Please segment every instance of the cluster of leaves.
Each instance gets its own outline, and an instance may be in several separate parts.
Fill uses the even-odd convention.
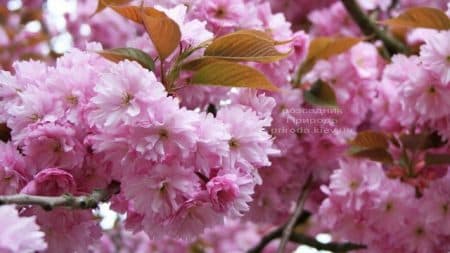
[[[329,106],[333,107],[337,106],[336,97],[332,88],[329,84],[321,80],[317,81],[311,85],[303,84],[301,86],[301,81],[303,76],[310,71],[319,60],[326,60],[334,56],[344,53],[363,40],[362,38],[350,37],[340,36],[342,37],[318,37],[311,41],[307,57],[298,70],[297,75],[293,82],[293,87],[300,88],[306,88],[310,85],[309,89],[304,91],[304,99],[308,104],[320,106]]]
[[[192,72],[191,84],[214,85],[232,87],[245,87],[276,91],[277,89],[261,72],[254,68],[238,62],[253,62],[268,63],[277,61],[288,56],[290,52],[282,53],[277,50],[276,46],[285,44],[291,41],[276,41],[267,32],[255,30],[241,30],[181,50],[176,58],[169,71],[163,71],[163,64],[160,64],[162,80],[169,92],[174,88],[174,83],[179,76],[181,69]],[[103,0],[99,6],[98,12],[107,7],[112,9],[117,13],[130,20],[143,25],[158,53],[158,59],[162,62],[174,53],[176,48],[180,46],[181,34],[179,26],[163,12],[151,7],[135,6],[127,5],[128,1],[107,1]],[[135,48],[116,48],[98,52],[104,57],[113,61],[120,61],[124,59],[135,60],[145,67],[153,71],[155,67],[154,59],[143,51]],[[187,60],[198,49],[204,49],[203,57]]]
[[[442,153],[439,149],[447,143],[436,132],[408,133],[403,133],[397,136],[392,135],[388,135],[382,132],[368,130],[357,133],[357,135],[349,144],[348,154],[353,157],[364,158],[383,163],[386,167],[388,176],[402,180],[415,186],[418,196],[421,196],[421,190],[427,185],[427,181],[432,179],[437,176],[435,168],[441,166],[446,166],[450,165],[450,154],[446,153]]]
[[[441,152],[439,148],[446,144],[436,132],[415,134],[411,133],[404,133],[398,136],[388,135],[382,132],[368,130],[360,132],[349,144],[348,154],[353,157],[369,159],[384,164],[390,177],[397,178],[415,186],[418,197],[428,181],[437,176],[436,167],[450,165],[450,154]],[[305,89],[304,93],[304,102],[316,106],[337,106],[336,96],[331,85],[320,79],[312,84],[301,83],[302,77],[312,69],[317,61],[326,60],[347,51],[364,38],[346,37],[317,37],[311,42],[308,54],[305,60],[298,70],[297,75],[293,82],[293,87]],[[390,32],[399,37],[404,39],[406,33],[409,29],[420,28],[427,28],[439,30],[450,30],[450,20],[446,14],[440,10],[426,7],[417,7],[406,10],[397,17],[378,22],[388,27]]]
[[[186,49],[181,52],[170,70],[165,73],[161,70],[164,83],[169,91],[174,88],[173,84],[178,77],[181,70],[191,71],[193,74],[190,80],[192,84],[212,85],[257,88],[272,91],[278,90],[262,73],[251,67],[237,63],[249,61],[265,63],[275,62],[288,56],[289,52],[284,53],[277,51],[276,46],[290,42],[288,41],[276,41],[266,32],[254,30],[241,30],[214,39]],[[161,61],[170,56],[179,45],[181,38],[181,33],[177,24],[162,12],[154,8],[148,7],[127,5],[131,0],[101,0],[97,9],[97,12],[109,7],[122,16],[144,26],[158,53]],[[311,42],[307,57],[299,68],[293,83],[293,87],[306,89],[304,93],[304,99],[308,104],[320,106],[337,106],[335,93],[329,83],[319,80],[311,85],[301,84],[302,77],[312,69],[317,61],[326,60],[347,51],[355,45],[364,40],[363,38],[339,36],[339,37],[316,37]],[[395,18],[385,20],[380,23],[389,27],[392,33],[399,35],[399,28],[402,32],[412,28],[429,28],[441,30],[450,29],[450,20],[441,10],[425,7],[416,7],[406,11]],[[98,52],[106,58],[115,61],[126,59],[137,61],[143,66],[151,70],[155,68],[154,60],[143,51],[133,48],[117,48]],[[195,50],[205,48],[203,57],[184,62]],[[164,33],[166,36],[157,36]]]
[[[392,29],[396,27],[415,28],[426,28],[440,30],[446,30],[450,29],[450,20],[448,16],[442,11],[438,9],[427,7],[415,7],[407,10],[398,16],[394,18],[389,19],[379,22],[382,24],[386,25]]]
[[[308,54],[305,60],[300,67],[293,82],[293,87],[304,88],[310,88],[304,92],[304,99],[308,104],[320,106],[337,106],[336,101],[336,97],[332,88],[329,83],[319,80],[311,85],[301,83],[302,77],[312,69],[317,61],[322,60],[326,60],[332,57],[343,53],[347,51],[355,45],[364,40],[366,38],[347,37],[343,36],[337,37],[318,37],[312,40],[310,45]],[[450,20],[444,12],[438,9],[427,7],[415,7],[407,10],[396,17],[378,22],[387,26],[391,33],[404,40],[406,32],[410,29],[419,28],[426,28],[440,30],[450,30]]]
[[[416,133],[404,133],[396,137],[387,135],[381,132],[371,131],[364,131],[358,133],[355,139],[350,142],[349,154],[353,156],[366,158],[383,163],[388,166],[397,168],[406,173],[394,173],[394,177],[399,177],[403,180],[419,177],[420,172],[413,170],[417,163],[423,162],[425,167],[444,165],[450,164],[450,154],[445,154],[437,153],[433,150],[441,147],[446,144],[436,132],[415,134]],[[379,22],[388,26],[394,34],[397,28],[407,29],[420,28],[426,28],[440,30],[450,30],[450,18],[443,12],[437,9],[426,7],[416,7],[407,10],[396,17]],[[388,151],[391,146],[400,151],[397,161],[393,158],[396,157]]]

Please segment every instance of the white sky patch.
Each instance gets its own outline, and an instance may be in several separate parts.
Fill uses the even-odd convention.
[[[321,233],[317,235],[316,238],[319,242],[324,243],[330,243],[332,240],[332,238],[330,234]]]
[[[305,245],[300,245],[294,253],[333,253],[329,251],[319,250],[316,249]],[[316,236],[316,240],[322,243],[328,243],[332,241],[332,239],[331,235],[323,233],[321,233]]]
[[[12,0],[8,2],[7,5],[8,10],[13,11],[17,10],[22,7],[22,3],[21,0]]]
[[[53,47],[53,50],[57,53],[61,53],[61,54],[67,51],[71,48],[72,48],[73,43],[72,36],[67,32],[65,33],[63,33],[51,39],[51,43]]]
[[[76,1],[74,0],[48,0],[47,2],[47,6],[48,10],[51,14],[58,15],[62,15],[65,13],[69,13],[73,12],[76,8]]]
[[[36,21],[32,21],[28,23],[27,23],[25,28],[28,32],[35,33],[39,32],[41,29],[41,24],[40,22],[35,20]]]
[[[115,223],[118,218],[118,214],[114,211],[110,209],[110,203],[101,203],[103,204],[99,204],[99,209],[98,213],[102,218],[100,225],[104,230],[112,229],[114,227]]]
[[[91,33],[91,29],[89,25],[87,24],[82,24],[80,27],[80,31],[79,31],[82,36],[89,36]]]
[[[329,251],[318,250],[308,246],[302,245],[301,247],[300,245],[294,253],[333,253]]]

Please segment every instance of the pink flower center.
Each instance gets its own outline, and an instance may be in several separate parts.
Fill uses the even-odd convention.
[[[234,148],[233,149],[238,147],[239,145],[237,140],[233,138],[229,140],[229,144],[230,148]]]
[[[68,102],[72,105],[77,105],[78,103],[78,97],[72,94],[70,96],[69,94],[66,98]]]
[[[234,185],[226,185],[223,189],[217,192],[217,194],[219,201],[223,203],[227,203],[233,201],[238,195],[238,191],[237,187],[234,187]]]
[[[122,98],[122,103],[125,105],[129,105],[131,101],[134,98],[133,95],[129,94],[130,93],[125,93],[123,97]]]
[[[431,94],[435,94],[436,92],[436,90],[434,86],[430,86],[428,89],[428,93]]]
[[[414,233],[418,236],[420,236],[424,235],[425,231],[422,227],[417,227],[414,232],[416,232]]]
[[[169,132],[165,129],[160,129],[159,131],[159,135],[161,139],[167,139],[169,136]]]
[[[215,13],[215,17],[218,18],[225,18],[226,16],[226,12],[224,7],[223,6],[219,6],[216,10]]]

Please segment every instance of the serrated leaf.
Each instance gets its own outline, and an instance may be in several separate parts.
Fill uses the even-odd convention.
[[[213,58],[207,58],[201,57],[203,58],[198,58],[190,61],[183,64],[181,68],[184,70],[193,71],[198,70],[212,63],[220,61],[220,60]]]
[[[349,150],[349,154],[352,156],[360,158],[367,158],[373,161],[376,161],[384,163],[392,163],[393,159],[390,153],[388,153],[386,149],[381,148],[367,149],[358,149],[354,148]]]
[[[370,130],[359,132],[353,140],[349,142],[350,146],[348,152],[349,155],[356,157],[363,158],[367,158],[371,160],[389,164],[393,162],[392,156],[387,149],[389,145],[388,138],[385,134]]]
[[[231,87],[241,87],[254,88],[275,91],[279,89],[271,83],[261,72],[251,67],[231,62],[221,61],[215,62],[204,66],[193,74],[191,81],[194,84],[215,85]]]
[[[213,40],[211,44],[205,49],[204,55],[208,57],[212,57],[225,60],[247,61],[268,62],[272,62],[277,61],[286,57],[290,54],[290,52],[282,53],[277,50],[274,46],[281,43],[272,39],[265,32],[254,30],[242,30],[240,31],[222,36]]]
[[[267,32],[259,30],[247,29],[242,29],[235,32],[233,33],[236,34],[244,34],[256,36],[260,38],[261,39],[268,41],[273,44],[276,45],[282,45],[290,42],[293,40],[278,41],[273,39],[271,35]]]
[[[345,52],[351,48],[358,43],[362,41],[362,38],[348,37],[317,37],[311,41],[308,51],[308,54],[304,62],[299,69],[298,77],[299,81],[303,75],[310,71],[318,60],[324,60],[328,59],[333,56],[338,55]]]
[[[135,6],[111,6],[109,7],[115,11],[115,12],[128,19],[137,23],[141,24],[143,23],[142,21],[141,14],[142,10],[141,7]]]
[[[450,154],[438,154],[426,153],[425,155],[425,159],[426,165],[446,165],[450,164]]]
[[[420,150],[432,148],[437,148],[442,146],[446,144],[446,143],[437,132],[432,132],[434,133],[430,133],[408,134],[402,134],[399,138],[402,144],[402,146],[408,149],[416,150]]]
[[[143,24],[142,15],[147,15],[160,18],[167,18],[167,16],[162,12],[156,9],[151,7],[135,6],[126,5],[124,6],[108,6],[112,9],[117,13],[126,18],[137,23],[142,24]]]
[[[384,134],[383,133],[370,130],[366,130],[368,131],[363,131],[358,133],[356,137],[350,142],[350,145],[362,148],[376,149],[379,148],[383,149],[387,149],[389,144],[388,141],[388,137]]]
[[[310,45],[308,54],[306,59],[327,59],[331,57],[345,52],[351,48],[358,43],[362,41],[362,39],[353,37],[318,37],[312,41]]]
[[[393,27],[423,28],[428,28],[440,30],[446,30],[450,29],[450,18],[442,11],[438,9],[427,7],[415,7],[407,10],[401,14],[397,17],[382,21],[380,23]]]
[[[175,21],[171,19],[163,12],[157,10],[153,8],[147,8],[145,12],[142,13],[141,17],[146,30],[154,45],[158,53],[161,60],[163,60],[169,56],[179,45],[181,38],[181,33],[180,29],[178,25]]]
[[[150,70],[153,71],[154,69],[154,62],[152,58],[147,54],[141,50],[134,48],[117,48],[113,49],[105,50],[98,52],[98,53],[105,58],[112,61],[117,62],[121,61],[126,59],[138,62],[141,65],[145,68]]]
[[[109,6],[122,5],[126,4],[134,0],[98,0],[98,2],[96,10],[93,15],[100,12],[105,9],[105,8]]]
[[[337,103],[335,94],[333,89],[326,83],[321,80],[317,80],[312,86],[310,90],[306,91],[303,92],[304,99],[307,103],[311,105],[328,106],[337,106]]]

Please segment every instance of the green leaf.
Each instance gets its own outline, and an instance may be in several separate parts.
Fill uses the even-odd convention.
[[[272,91],[278,90],[278,88],[271,83],[261,72],[251,67],[231,62],[223,61],[218,61],[204,66],[194,73],[191,80],[192,84],[215,85],[230,87],[242,87],[262,89]]]
[[[304,99],[307,103],[311,105],[326,106],[333,106],[331,107],[337,106],[337,103],[335,94],[333,89],[326,83],[321,80],[317,80],[312,86],[310,90],[306,91],[303,92]]]
[[[415,7],[407,10],[401,14],[397,17],[390,19],[385,20],[380,22],[381,23],[393,27],[421,28],[429,28],[439,30],[450,30],[450,18],[442,11],[438,9],[427,7]]]
[[[117,48],[113,49],[105,50],[98,52],[101,56],[102,56],[107,59],[115,62],[119,62],[126,59],[138,62],[141,65],[145,68],[150,70],[153,71],[155,66],[154,67],[154,62],[153,60],[149,55],[142,51],[138,49],[134,48]]]
[[[283,42],[273,40],[269,35],[261,31],[253,30],[243,30],[228,34],[215,39],[212,42],[206,49],[203,56],[212,57],[224,60],[243,61],[272,62],[277,61],[286,57],[290,54],[290,52],[282,53],[275,48],[275,45],[283,44],[289,41]]]

